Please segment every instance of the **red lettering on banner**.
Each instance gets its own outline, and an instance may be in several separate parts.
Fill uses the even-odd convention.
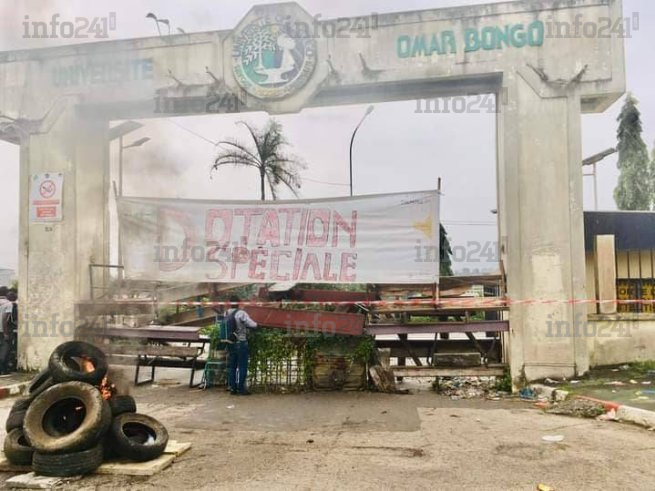
[[[228,245],[230,241],[233,221],[233,215],[232,210],[224,209],[211,209],[206,212],[205,229],[205,239],[208,241],[215,241],[219,244],[224,245]],[[214,235],[214,225],[217,220],[221,220],[223,228],[222,233],[219,238]]]
[[[300,225],[300,229],[299,229],[297,245],[299,246],[303,245],[303,239],[305,235],[307,223],[308,214],[308,210],[306,209],[302,211]]]
[[[193,224],[190,216],[179,210],[171,208],[160,208],[158,214],[157,231],[157,235],[159,242],[158,260],[159,270],[165,272],[171,272],[179,270],[189,262],[189,256],[188,251],[196,242]],[[182,257],[178,254],[180,247],[176,246],[166,246],[162,245],[166,237],[162,237],[163,233],[169,228],[169,222],[176,222],[182,229],[184,233],[184,238],[181,245]],[[172,250],[174,256],[169,262],[168,253]]]
[[[335,281],[337,280],[337,276],[335,273],[331,273],[331,266],[332,254],[330,253],[326,253],[325,256],[324,268],[323,279],[325,281]]]
[[[264,212],[264,214],[257,238],[257,245],[265,245],[268,241],[272,247],[279,247],[280,243],[280,226],[277,211],[270,209]]]
[[[235,216],[244,216],[244,224],[242,238],[242,243],[247,244],[249,241],[253,216],[258,216],[263,214],[263,210],[259,209],[251,208],[244,209],[238,208],[233,211]]]
[[[357,267],[354,261],[358,258],[356,253],[345,253],[345,252],[341,254],[341,265],[340,270],[339,281],[344,282],[354,282],[356,279],[356,274],[353,270]],[[352,274],[349,274],[349,269],[352,270]]]
[[[290,276],[287,272],[284,276],[279,275],[279,264],[280,256],[284,256],[289,258],[293,257],[291,251],[273,251],[271,255],[271,260],[270,281],[288,281]]]
[[[292,280],[295,281],[297,280],[299,276],[302,258],[302,249],[298,248],[295,253],[293,270],[292,275]]]
[[[257,268],[259,267],[266,268],[266,259],[258,260],[258,255],[267,256],[269,251],[262,249],[256,249],[251,252],[251,256],[249,266],[248,277],[251,279],[256,279],[261,280],[265,278],[265,273],[263,272],[257,273]]]
[[[343,229],[348,233],[350,238],[349,242],[351,247],[356,247],[356,241],[357,221],[358,211],[352,211],[352,219],[351,224],[348,224],[338,212],[333,211],[333,219],[334,227],[333,225],[332,247],[338,247],[338,242],[339,228]]]
[[[301,280],[307,280],[307,274],[310,267],[312,268],[313,274],[313,278],[310,279],[310,281],[321,281],[321,272],[318,259],[315,253],[311,253],[307,253],[301,275]]]
[[[300,208],[282,208],[278,210],[278,213],[287,215],[286,216],[284,244],[285,246],[289,246],[291,243],[291,234],[295,217],[295,216],[301,212]]]
[[[312,247],[323,247],[327,245],[330,229],[330,210],[324,209],[310,210],[307,226],[307,232],[306,245]],[[316,222],[320,222],[322,229],[320,235],[317,235],[316,230]]]
[[[249,262],[249,250],[245,247],[241,246],[237,246],[232,249],[231,261],[232,261],[231,275],[231,279],[236,279],[236,269],[239,264],[245,264]]]
[[[206,274],[207,279],[214,280],[220,280],[224,278],[228,271],[227,263],[215,256],[227,250],[227,245],[221,245],[215,242],[211,241],[206,242],[208,248],[206,257],[206,261],[211,263],[215,263],[219,266],[219,271],[216,275]]]

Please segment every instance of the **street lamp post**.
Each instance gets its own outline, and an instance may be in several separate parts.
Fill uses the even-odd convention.
[[[139,147],[151,140],[149,137],[144,137],[135,141],[128,145],[123,146],[123,137],[122,134],[119,138],[119,173],[118,196],[123,197],[123,150],[131,148]],[[121,267],[123,264],[122,247],[121,241],[120,224],[117,231],[118,251],[118,263]],[[122,270],[120,270],[122,277]]]
[[[592,166],[592,172],[588,174],[583,174],[584,177],[593,177],[594,206],[595,211],[599,210],[598,209],[597,178],[597,164],[604,159],[609,156],[619,151],[615,148],[609,148],[609,149],[594,155],[583,160],[582,166]]]
[[[118,194],[121,198],[123,194],[123,150],[131,148],[139,147],[151,140],[149,137],[144,137],[135,141],[129,145],[123,146],[123,136],[119,136],[119,173]]]
[[[370,105],[367,109],[365,113],[353,132],[350,144],[350,164],[349,168],[350,174],[350,196],[353,197],[353,148],[354,140],[358,130],[364,121],[374,110],[374,106]]]

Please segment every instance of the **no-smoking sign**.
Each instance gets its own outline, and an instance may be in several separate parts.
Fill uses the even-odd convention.
[[[32,223],[61,221],[63,217],[62,208],[62,199],[63,177],[63,173],[44,173],[31,176],[30,205],[30,220]]]
[[[42,198],[47,199],[51,199],[55,195],[57,188],[56,184],[51,180],[45,180],[40,184],[39,188],[39,192]]]

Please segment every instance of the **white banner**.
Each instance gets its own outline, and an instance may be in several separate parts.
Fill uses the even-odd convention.
[[[127,278],[160,281],[254,283],[296,282],[311,283],[437,283],[439,268],[439,197],[437,191],[427,191],[333,199],[280,201],[218,201],[132,198],[120,197],[118,205],[124,266]]]
[[[43,173],[31,176],[30,197],[30,223],[53,222],[61,221],[63,217],[62,210],[63,182],[63,173]]]

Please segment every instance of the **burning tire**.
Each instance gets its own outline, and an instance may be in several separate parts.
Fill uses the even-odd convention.
[[[8,433],[15,429],[23,427],[26,413],[26,410],[19,410],[10,412],[5,424],[5,428]]]
[[[35,473],[46,476],[61,477],[67,477],[87,474],[94,471],[102,464],[103,458],[103,448],[101,444],[98,444],[89,449],[76,452],[61,454],[47,454],[35,452],[33,457],[32,466]]]
[[[105,354],[99,349],[91,344],[79,341],[71,341],[59,345],[52,353],[49,360],[49,369],[55,382],[59,382],[78,381],[93,385],[100,384],[108,369],[106,358]],[[85,363],[90,363],[91,366],[85,366]]]
[[[5,438],[3,448],[5,456],[12,464],[19,465],[31,465],[34,451],[26,439],[22,428],[15,428],[9,432]]]
[[[109,399],[109,403],[113,417],[126,413],[136,413],[137,410],[136,403],[133,397],[128,395],[115,395]]]
[[[55,384],[55,383],[51,376],[49,369],[44,369],[35,376],[31,381],[26,390],[27,398],[30,402],[41,393],[47,389]]]
[[[110,441],[118,455],[136,461],[147,461],[159,457],[164,451],[168,442],[168,433],[165,427],[158,421],[152,417],[136,413],[125,413],[115,418],[111,426]]]
[[[111,423],[111,411],[108,404],[102,397],[100,392],[93,386],[80,382],[75,381],[58,384],[48,389],[34,399],[26,413],[24,423],[25,434],[29,442],[36,451],[42,454],[59,454],[77,452],[88,449],[96,445],[108,430]]]

